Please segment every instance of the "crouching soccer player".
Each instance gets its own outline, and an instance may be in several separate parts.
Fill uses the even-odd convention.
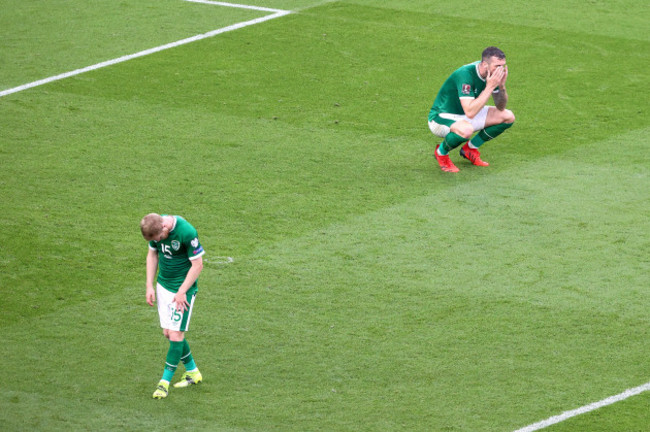
[[[164,336],[170,341],[162,378],[153,394],[153,398],[162,399],[168,395],[169,385],[178,365],[182,361],[186,370],[180,381],[173,386],[177,388],[187,387],[203,380],[192,356],[189,345],[184,336],[188,329],[197,291],[197,280],[203,268],[202,258],[204,251],[199,241],[196,229],[180,216],[152,214],[145,215],[140,224],[142,235],[149,243],[149,250],[146,260],[146,301],[152,307],[156,301]],[[156,290],[154,290],[154,281],[158,272]]]
[[[437,95],[428,117],[429,127],[433,134],[444,139],[435,149],[435,158],[444,172],[458,172],[458,169],[449,158],[449,152],[463,143],[465,144],[460,151],[460,155],[478,167],[490,165],[481,159],[478,148],[485,142],[496,137],[512,126],[515,120],[514,114],[506,108],[508,97],[506,86],[508,70],[504,53],[498,47],[488,47],[483,51],[481,60],[461,67],[452,73],[442,86]],[[496,106],[486,105],[491,96]],[[479,131],[472,139],[471,136],[475,131]]]

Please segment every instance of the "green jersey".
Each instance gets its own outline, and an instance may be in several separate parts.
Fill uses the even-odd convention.
[[[180,216],[174,216],[174,225],[166,239],[159,241],[149,241],[149,248],[158,252],[158,264],[159,270],[157,278],[157,282],[171,292],[177,292],[185,279],[191,267],[191,261],[204,255],[204,251],[199,241],[196,229],[188,222]],[[196,281],[187,293],[192,294],[198,290]]]
[[[445,81],[437,95],[428,116],[428,120],[431,121],[438,115],[442,113],[457,114],[463,115],[465,113],[459,100],[464,98],[475,99],[486,87],[486,80],[480,76],[478,69],[480,61],[465,65],[459,68],[451,74],[449,78]],[[495,88],[495,92],[499,91]]]

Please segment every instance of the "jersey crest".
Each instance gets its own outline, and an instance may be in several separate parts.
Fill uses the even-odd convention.
[[[180,242],[177,240],[173,240],[171,241],[171,245],[173,249],[173,250],[178,251],[180,248]]]

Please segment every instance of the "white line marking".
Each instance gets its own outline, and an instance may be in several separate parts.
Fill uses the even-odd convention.
[[[275,9],[250,5],[239,4],[222,2],[209,0],[184,0],[190,2],[206,4],[237,8],[254,10],[261,11],[278,13],[285,12],[289,12],[284,10],[279,9]]]
[[[204,263],[215,264],[227,264],[232,263],[234,262],[234,258],[230,257],[224,257],[216,256],[218,257],[214,257],[214,262],[212,259],[208,260],[209,259],[203,259]]]
[[[612,396],[597,402],[569,411],[567,411],[559,415],[551,417],[547,419],[514,431],[515,432],[533,432],[561,422],[573,417],[616,403],[649,390],[650,390],[650,382],[640,386],[626,390],[618,395]]]
[[[254,10],[269,12],[273,14],[251,20],[235,24],[174,42],[110,60],[93,65],[29,83],[16,87],[0,91],[0,97],[15,93],[35,87],[63,79],[123,62],[148,55],[179,46],[215,36],[224,33],[260,23],[287,15],[291,13],[291,11],[228,3],[205,0],[183,0],[191,2]]]

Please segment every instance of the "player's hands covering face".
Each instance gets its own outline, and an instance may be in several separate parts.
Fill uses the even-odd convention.
[[[504,67],[497,67],[491,74],[488,68],[487,81],[487,86],[493,89],[505,82],[504,76],[508,73],[504,71]]]

